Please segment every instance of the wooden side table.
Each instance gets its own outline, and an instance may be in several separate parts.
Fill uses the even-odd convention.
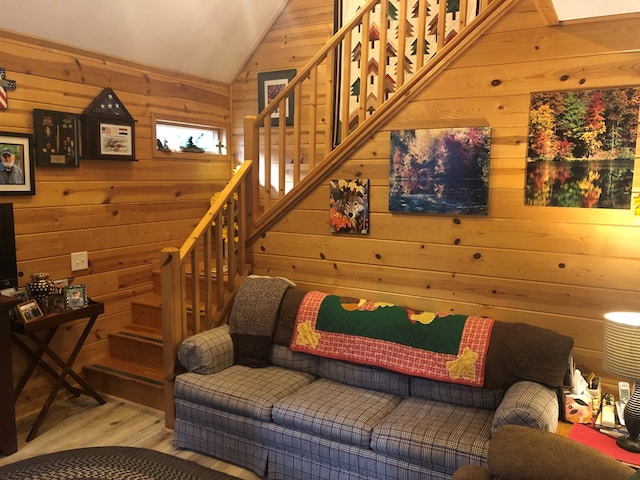
[[[11,455],[17,451],[17,430],[16,428],[13,385],[13,372],[10,336],[10,322],[9,313],[16,304],[20,303],[19,298],[0,296],[0,369],[2,373],[0,377],[0,450],[5,455]]]
[[[59,390],[63,386],[75,397],[84,394],[92,397],[100,404],[106,403],[103,397],[97,392],[72,368],[77,356],[80,351],[98,316],[104,312],[104,303],[91,301],[85,308],[49,314],[34,320],[26,322],[11,322],[11,336],[18,347],[25,351],[31,360],[15,389],[14,402],[18,399],[34,370],[38,365],[53,378],[55,382],[46,400],[25,441],[30,441],[35,437]],[[59,326],[65,323],[82,318],[89,319],[66,362],[48,346]],[[45,354],[59,367],[59,372],[45,362],[43,358]],[[35,344],[35,348],[30,347],[19,336],[26,336]],[[71,377],[80,387],[74,386],[67,381],[67,377]]]

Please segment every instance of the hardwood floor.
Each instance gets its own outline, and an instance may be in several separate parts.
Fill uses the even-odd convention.
[[[9,456],[0,456],[0,466],[37,455],[75,448],[116,445],[148,448],[193,461],[213,469],[244,480],[257,480],[261,478],[247,470],[195,452],[173,449],[172,444],[172,431],[164,427],[164,416],[163,412],[115,397],[104,396],[108,402],[104,405],[98,405],[93,398],[83,396],[53,405],[36,438],[29,442],[24,442],[36,415],[18,421],[18,452]]]

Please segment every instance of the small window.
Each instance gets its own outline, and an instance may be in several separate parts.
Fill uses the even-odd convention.
[[[191,153],[198,154],[205,153],[217,155],[226,155],[227,151],[225,143],[224,132],[223,128],[159,119],[155,119],[156,143],[156,150],[161,152],[170,153]]]

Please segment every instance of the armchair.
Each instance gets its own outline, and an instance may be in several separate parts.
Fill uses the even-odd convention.
[[[459,468],[450,480],[558,480],[592,478],[612,480],[621,480],[640,479],[640,472],[635,475],[633,469],[592,448],[549,432],[516,425],[507,425],[496,431],[489,444],[487,462],[489,468],[469,465]]]

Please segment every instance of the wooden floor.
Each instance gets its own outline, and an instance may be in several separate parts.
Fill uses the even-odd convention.
[[[132,446],[152,449],[196,462],[213,469],[246,480],[257,480],[261,478],[249,471],[204,455],[184,450],[177,450],[172,447],[172,431],[164,427],[164,416],[163,412],[113,397],[105,396],[107,403],[99,406],[92,397],[81,397],[58,403],[52,406],[35,439],[28,443],[24,442],[35,417],[26,418],[18,422],[18,452],[9,456],[0,455],[0,465],[46,453],[76,448],[99,446]]]

